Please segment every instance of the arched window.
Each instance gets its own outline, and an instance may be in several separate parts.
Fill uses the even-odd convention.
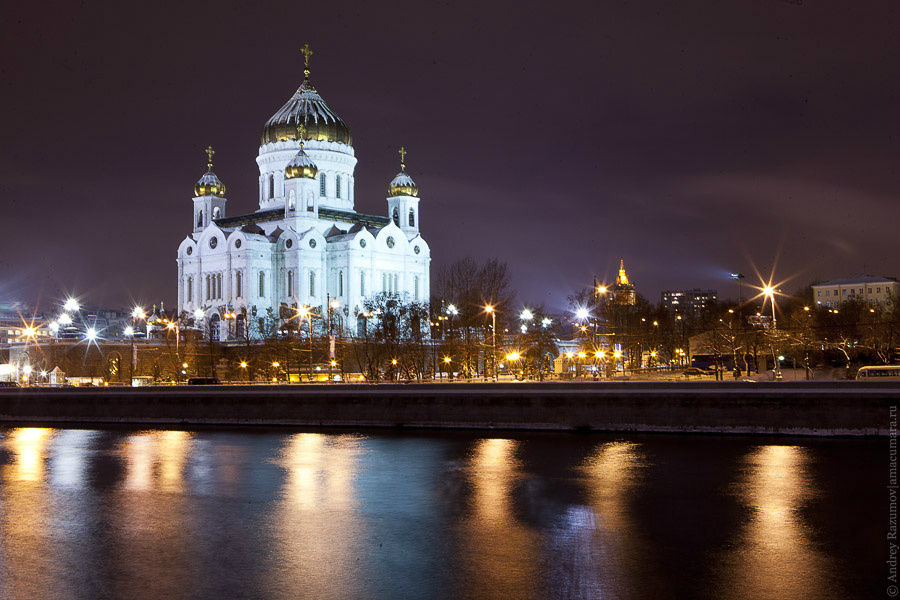
[[[340,175],[336,175],[335,184],[336,194],[336,196],[339,200],[341,197],[341,177]]]
[[[213,209],[212,218],[217,220],[220,216],[220,208],[218,207],[214,207]]]
[[[197,223],[197,227],[202,227],[203,223],[203,212],[201,209],[199,212],[198,210]]]
[[[237,271],[235,275],[235,296],[238,298],[242,297],[242,271]]]
[[[414,210],[410,209],[408,218],[408,222],[410,227],[415,227],[415,214]]]
[[[292,270],[288,270],[287,275],[287,296],[294,296],[294,274]]]
[[[258,295],[261,299],[265,297],[265,275],[264,271],[260,271],[258,278]]]
[[[419,300],[419,277],[418,275],[414,277],[414,301],[418,302]]]
[[[315,212],[315,208],[314,199],[311,195],[307,198],[307,203],[306,208],[307,212]]]
[[[269,174],[268,179],[268,198],[270,199],[274,198],[274,191],[275,186],[274,181],[274,174]]]
[[[289,198],[288,207],[289,211],[294,211],[296,206],[295,194],[295,190],[291,190],[289,194]]]
[[[209,335],[211,340],[216,341],[220,340],[220,318],[218,313],[214,313],[208,322],[209,326]]]
[[[338,277],[338,296],[343,297],[344,293],[343,276],[343,272],[339,270]]]
[[[191,275],[187,279],[186,302],[189,303],[193,302],[193,279]]]
[[[319,182],[320,180],[320,196],[324,197],[327,195],[326,176],[323,172],[322,174],[321,172]]]
[[[395,225],[399,226],[400,221],[399,216],[399,212],[398,208],[395,207],[393,210],[392,217],[393,220]]]
[[[309,297],[316,297],[315,282],[315,272],[310,271],[309,276]]]

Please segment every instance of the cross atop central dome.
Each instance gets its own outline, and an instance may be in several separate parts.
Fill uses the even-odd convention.
[[[266,122],[261,139],[261,144],[296,139],[297,127],[302,125],[306,132],[306,139],[312,140],[336,142],[352,145],[352,137],[349,126],[330,108],[313,86],[309,78],[309,58],[312,52],[306,44],[302,50],[305,59],[304,80],[291,98]]]

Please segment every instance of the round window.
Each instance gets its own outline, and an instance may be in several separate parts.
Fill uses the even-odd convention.
[[[316,241],[315,239],[311,239],[310,238],[309,243],[310,248],[315,248],[316,246]]]
[[[420,254],[421,250],[419,246],[417,245],[415,246],[414,247],[414,253],[416,254]]]
[[[389,236],[386,240],[387,247],[392,249],[395,245],[395,241],[393,237]]]
[[[367,244],[366,240],[364,239],[360,239],[359,242],[359,244],[361,248],[365,248]]]
[[[217,237],[211,237],[209,241],[209,247],[214,250],[217,246],[217,242],[218,243]]]
[[[186,254],[188,255],[192,255],[193,249],[192,247],[188,247],[186,250]]]
[[[288,239],[285,244],[286,248],[291,248],[293,244],[293,243],[292,239]]]
[[[237,239],[234,244],[235,248],[240,248],[242,244],[242,240],[241,239]]]

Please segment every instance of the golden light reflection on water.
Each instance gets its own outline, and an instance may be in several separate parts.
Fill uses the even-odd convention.
[[[359,493],[356,486],[362,452],[361,438],[351,435],[327,435],[315,433],[304,433],[290,436],[276,462],[285,470],[286,474],[281,503],[276,510],[269,535],[277,544],[273,558],[277,567],[272,568],[271,590],[302,590],[310,598],[332,598],[359,597],[364,578],[360,575],[359,544],[364,533],[364,517],[359,511]]]
[[[566,532],[568,548],[559,554],[571,556],[571,564],[567,565],[561,581],[554,581],[554,587],[567,589],[572,597],[622,597],[624,592],[620,585],[641,573],[632,572],[636,567],[632,557],[640,554],[638,548],[640,544],[629,508],[631,493],[638,483],[638,474],[645,463],[638,444],[617,441],[600,444],[584,461],[582,471],[586,479],[587,502],[589,510],[571,510],[567,521],[572,524]]]
[[[36,428],[26,427],[12,430],[7,439],[7,445],[13,451],[15,458],[10,474],[13,479],[36,482],[42,481],[44,476],[47,445],[53,434],[54,430],[47,428]]]
[[[21,598],[33,597],[32,576],[36,560],[52,554],[52,543],[48,535],[48,528],[52,527],[53,514],[50,509],[45,474],[48,445],[55,431],[51,429],[26,427],[11,430],[3,441],[4,448],[13,454],[12,463],[3,467],[0,488],[0,561],[0,573],[0,597]]]
[[[822,598],[827,588],[827,566],[825,557],[812,543],[800,512],[816,493],[807,470],[811,460],[808,449],[796,446],[768,445],[755,448],[744,460],[743,478],[736,484],[735,491],[748,511],[746,522],[734,549],[726,559],[726,580],[722,585],[726,591],[722,596],[730,598],[789,598],[801,600]]]
[[[472,491],[470,515],[464,520],[462,530],[464,579],[471,588],[468,593],[473,597],[488,598],[523,598],[532,596],[538,585],[538,552],[539,534],[516,517],[513,494],[516,486],[524,476],[518,456],[520,441],[494,438],[477,440],[468,458],[466,469]]]
[[[164,431],[144,432],[127,436],[122,445],[122,451],[125,461],[125,472],[124,487],[129,490],[144,491],[155,489],[171,492],[180,492],[184,490],[185,464],[191,450],[191,435],[186,431]]]

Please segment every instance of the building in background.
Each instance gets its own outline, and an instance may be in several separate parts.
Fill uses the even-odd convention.
[[[635,286],[629,280],[624,265],[624,261],[622,258],[615,283],[612,289],[613,299],[614,303],[620,305],[628,305],[632,306],[636,303]]]
[[[705,310],[717,302],[717,290],[693,288],[695,289],[677,290],[669,290],[661,292],[661,302],[667,310],[676,315],[689,315],[698,316]]]
[[[893,306],[900,294],[900,283],[894,278],[865,275],[861,275],[852,278],[836,279],[813,285],[813,302],[817,305],[827,307],[838,307],[841,303],[851,300],[859,301],[870,307],[882,306],[887,307]]]

